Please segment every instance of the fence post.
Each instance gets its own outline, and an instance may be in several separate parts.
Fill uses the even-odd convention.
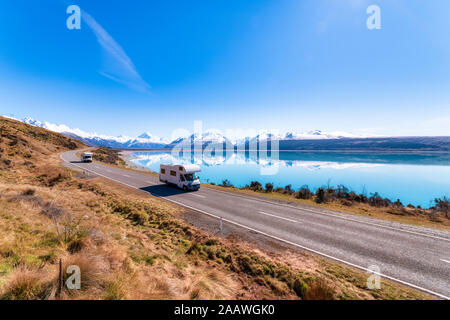
[[[63,272],[62,263],[62,259],[60,259],[59,262],[59,269],[58,286],[57,297],[59,298],[62,292],[63,288]]]

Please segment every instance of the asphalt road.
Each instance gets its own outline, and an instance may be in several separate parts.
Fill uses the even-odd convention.
[[[223,219],[223,225],[230,223],[301,249],[309,251],[367,271],[372,270],[386,278],[399,282],[432,294],[440,298],[450,300],[450,232],[441,231],[353,215],[334,212],[319,208],[309,207],[250,196],[231,193],[204,187],[195,192],[186,192],[160,183],[157,177],[112,167],[97,163],[81,163],[76,155],[77,151],[71,151],[60,155],[65,165],[72,168],[82,170],[149,193],[188,208],[210,216]]]

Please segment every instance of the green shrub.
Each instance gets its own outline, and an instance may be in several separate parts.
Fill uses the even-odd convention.
[[[219,242],[215,239],[208,239],[205,243],[206,246],[210,246],[215,245]]]
[[[132,213],[127,217],[138,225],[144,225],[148,220],[148,216],[145,212],[139,211],[137,211]]]
[[[249,189],[255,191],[262,191],[263,189],[261,183],[257,181],[252,181],[250,185]]]
[[[308,286],[303,282],[299,279],[298,278],[294,280],[292,288],[293,290],[297,295],[299,297],[302,299],[305,299],[308,288]]]
[[[438,211],[444,214],[448,218],[450,218],[450,200],[445,197],[445,196],[441,199],[435,199],[435,206],[437,210]]]
[[[227,179],[225,179],[221,182],[223,183],[218,186],[227,187],[234,187],[232,183]]]
[[[79,252],[85,247],[85,243],[84,243],[83,239],[76,239],[72,241],[71,241],[68,246],[67,251],[72,254]]]
[[[299,190],[295,195],[295,197],[299,199],[303,199],[307,200],[312,198],[313,197],[313,193],[311,192],[307,186],[304,186],[299,189]]]
[[[292,185],[290,184],[288,185],[286,185],[284,189],[285,189],[285,193],[289,194],[293,194],[294,192],[293,188],[292,190]]]
[[[324,188],[318,188],[316,192],[316,203],[325,203],[327,201],[327,197]]]

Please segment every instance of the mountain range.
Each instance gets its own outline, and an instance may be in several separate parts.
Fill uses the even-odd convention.
[[[201,136],[192,134],[172,140],[165,139],[154,135],[148,132],[143,133],[137,137],[132,137],[121,135],[116,137],[99,134],[94,132],[90,133],[77,128],[71,128],[63,124],[55,124],[47,122],[42,122],[29,117],[19,120],[27,124],[47,129],[80,140],[87,145],[92,146],[99,146],[122,149],[160,149],[171,148],[183,141],[189,141],[195,143],[202,139],[203,146],[214,144],[227,142],[234,146],[257,141],[272,140],[291,140],[289,141],[304,140],[339,139],[350,138],[362,138],[364,137],[344,132],[326,132],[318,130],[303,132],[296,132],[292,131],[280,134],[272,134],[269,132],[265,132],[252,136],[233,137],[232,141],[216,130],[205,131]]]
[[[71,128],[63,124],[55,124],[47,122],[43,122],[30,118],[19,119],[11,118],[25,123],[50,130],[77,139],[90,146],[99,146],[120,149],[170,149],[178,147],[181,142],[187,148],[200,142],[203,149],[211,144],[220,145],[226,143],[234,148],[249,150],[254,149],[264,149],[266,145],[259,143],[266,140],[273,141],[268,148],[272,149],[274,139],[279,141],[278,149],[288,151],[345,151],[354,152],[359,151],[382,152],[450,152],[450,136],[438,137],[402,137],[360,136],[344,132],[326,132],[318,130],[303,132],[292,131],[279,134],[273,134],[267,131],[254,135],[242,135],[228,139],[218,130],[205,131],[202,135],[192,134],[184,136],[171,140],[159,137],[147,132],[136,137],[120,136],[115,137],[96,133],[89,133],[77,128]]]

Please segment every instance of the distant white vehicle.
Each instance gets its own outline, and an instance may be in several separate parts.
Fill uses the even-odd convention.
[[[92,162],[93,160],[93,154],[89,152],[83,152],[81,158],[82,162]]]
[[[160,174],[159,179],[160,181],[170,185],[175,185],[180,188],[186,191],[190,190],[193,191],[200,189],[200,182],[198,178],[194,173],[202,171],[198,165],[191,164],[189,165],[170,165],[160,164]]]

